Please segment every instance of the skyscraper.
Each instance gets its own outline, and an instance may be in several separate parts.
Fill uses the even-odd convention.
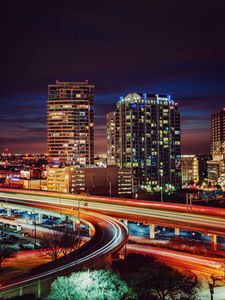
[[[220,154],[218,155],[225,154],[225,108],[224,108],[219,112],[213,113],[211,119],[211,144],[212,154],[215,155]]]
[[[210,161],[208,161],[208,179],[214,184],[218,183],[219,184],[225,188],[225,108],[223,108],[220,112],[216,112],[212,114],[211,121],[211,151],[213,159]]]
[[[134,177],[134,188],[136,192],[145,191],[153,191],[159,189],[169,189],[180,188],[181,184],[180,129],[180,117],[177,105],[169,96],[137,93],[130,93],[125,97],[121,97],[116,107],[116,164],[123,168],[128,168],[132,169]]]
[[[107,165],[115,165],[115,149],[116,137],[115,118],[115,112],[110,112],[106,114],[107,122]]]
[[[82,82],[64,82],[56,81],[57,83],[48,85],[48,159],[50,164],[77,165],[88,165],[94,163],[94,119],[93,96],[94,86],[88,83],[88,81]]]

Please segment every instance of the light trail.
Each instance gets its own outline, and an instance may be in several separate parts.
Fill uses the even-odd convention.
[[[90,247],[88,254],[82,257],[82,247],[79,249],[81,253],[80,258],[76,259],[76,260],[50,270],[43,272],[40,274],[32,276],[28,278],[15,283],[10,284],[0,287],[0,294],[6,290],[18,287],[27,283],[31,283],[36,280],[45,278],[51,276],[55,276],[61,272],[71,269],[75,269],[101,257],[106,255],[120,247],[126,242],[128,235],[127,230],[124,225],[119,222],[112,219],[112,218],[95,213],[87,212],[89,213],[82,213],[82,218],[87,220],[93,224],[95,228],[97,224],[101,228],[104,233],[104,238],[94,251],[93,250],[94,246]],[[62,212],[63,213],[74,215],[75,214],[73,211],[64,209]],[[60,206],[51,207],[51,209],[54,210],[60,211]],[[49,205],[45,205],[41,203],[43,207],[49,209],[50,207]],[[84,248],[87,250],[88,244],[85,244]]]
[[[177,227],[186,229],[193,230],[225,236],[225,218],[207,215],[195,214],[191,213],[162,210],[157,209],[129,206],[117,204],[111,204],[80,200],[79,200],[81,208],[86,209],[85,204],[88,203],[88,209],[97,211],[114,216],[118,218],[127,218],[131,220],[137,218],[150,223],[151,221],[160,224],[170,227]],[[17,200],[28,201],[31,199],[31,195],[22,194],[18,193],[10,193],[0,192],[0,196],[5,202],[5,199],[13,199]],[[59,198],[42,196],[38,196],[32,195],[32,201],[51,204],[58,205],[59,201]],[[60,202],[62,206],[73,207],[78,207],[78,200],[74,200],[62,198]]]
[[[224,276],[224,260],[219,258],[214,259],[209,257],[205,258],[194,255],[182,253],[166,249],[162,249],[145,245],[127,244],[127,253],[139,253],[147,255],[152,255],[156,257],[164,263],[176,268],[177,267],[181,267],[184,271],[188,270],[199,273],[199,274],[208,279],[212,275],[213,275],[222,279]]]

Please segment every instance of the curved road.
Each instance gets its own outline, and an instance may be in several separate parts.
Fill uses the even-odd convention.
[[[76,252],[75,260],[72,260],[68,262],[63,261],[55,267],[53,262],[52,265],[54,266],[50,269],[51,265],[48,265],[46,269],[43,267],[41,273],[36,274],[24,279],[19,282],[15,283],[10,283],[7,285],[0,287],[0,296],[4,296],[4,291],[15,289],[27,284],[34,282],[35,280],[42,279],[48,277],[54,277],[58,275],[61,275],[67,272],[78,269],[96,261],[97,260],[110,254],[121,248],[127,241],[128,235],[126,227],[121,223],[109,217],[101,215],[96,213],[86,212],[81,212],[80,217],[86,221],[90,222],[95,228],[95,233],[92,239],[82,247]],[[44,210],[49,210],[56,211],[60,212],[64,214],[77,215],[74,211],[70,209],[66,209],[61,207],[57,204],[52,205],[43,203],[37,203],[37,201],[28,201],[21,203],[23,201],[18,201],[12,200],[13,204],[14,203],[20,204],[32,207],[37,207]],[[33,197],[29,196],[30,200]],[[11,202],[10,200],[7,202]]]

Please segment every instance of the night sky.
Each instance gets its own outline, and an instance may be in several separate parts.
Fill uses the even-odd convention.
[[[76,1],[32,1],[14,0],[1,3],[0,29],[1,33],[0,96],[0,151],[7,147],[12,152],[46,152],[47,85],[57,80],[74,81],[88,80],[95,85],[95,136],[97,153],[105,152],[105,114],[113,109],[120,96],[134,91],[170,94],[179,104],[182,122],[182,153],[208,153],[210,148],[210,117],[212,112],[219,110],[225,105],[225,0],[188,0],[158,0],[134,1],[130,0]]]

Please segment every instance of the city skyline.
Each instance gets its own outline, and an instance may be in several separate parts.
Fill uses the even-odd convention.
[[[0,80],[1,125],[0,134],[2,148],[8,147],[13,152],[46,152],[46,127],[47,85],[56,81],[83,81],[87,79],[95,85],[95,153],[106,152],[106,113],[112,110],[119,97],[131,92],[146,92],[171,95],[179,104],[181,115],[182,142],[181,140],[182,153],[210,153],[210,123],[211,113],[219,110],[224,106],[225,92],[225,60],[224,56],[225,44],[222,38],[225,24],[224,13],[225,3],[221,1],[190,1],[184,5],[175,0],[168,3],[162,1],[155,3],[148,2],[138,6],[134,1],[123,1],[123,3],[98,1],[94,3],[88,1],[84,3],[70,3],[70,7],[55,3],[53,5],[47,4],[43,7],[33,3],[14,3],[13,10],[8,2],[3,4],[4,15],[1,20],[4,30],[2,34],[3,45],[0,51],[3,59]]]

